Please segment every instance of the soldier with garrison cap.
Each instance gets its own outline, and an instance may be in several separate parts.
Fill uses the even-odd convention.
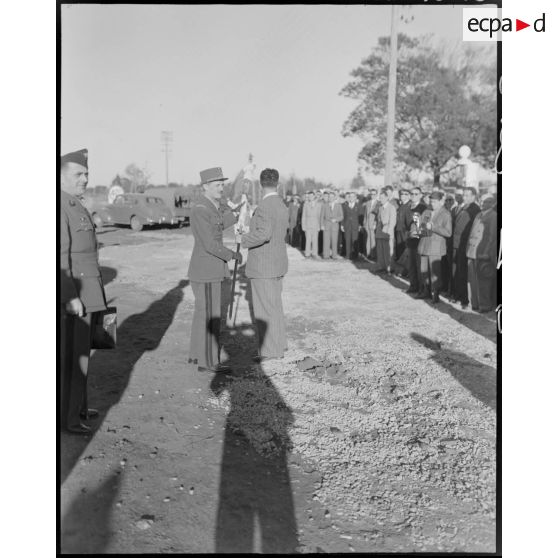
[[[99,415],[97,410],[87,408],[87,377],[92,337],[92,328],[95,323],[97,312],[106,310],[106,299],[98,259],[98,247],[93,223],[90,215],[80,200],[85,191],[88,180],[88,151],[84,149],[63,155],[60,160],[60,237],[61,341],[61,384],[62,396],[61,423],[72,434],[89,434],[92,428],[84,422]]]
[[[221,316],[221,282],[230,276],[227,262],[235,258],[242,264],[242,256],[223,246],[223,231],[236,222],[236,216],[228,207],[220,204],[225,179],[220,167],[200,171],[201,182],[205,193],[191,208],[190,224],[194,239],[194,247],[189,265],[188,274],[195,298],[195,306],[191,334],[189,361],[198,365],[198,371],[221,372],[230,372],[229,368],[219,364],[219,340]]]

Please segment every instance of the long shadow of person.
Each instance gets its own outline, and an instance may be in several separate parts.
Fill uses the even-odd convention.
[[[90,359],[88,375],[88,390],[89,400],[98,403],[99,417],[92,425],[95,431],[99,429],[111,407],[118,403],[127,387],[135,365],[145,352],[155,350],[174,319],[174,314],[183,297],[183,289],[190,283],[186,280],[182,280],[161,298],[152,303],[144,312],[132,315],[125,319],[117,329],[117,348],[113,350],[96,351]],[[79,437],[62,433],[60,440],[60,486],[66,480],[80,456],[89,444],[90,437]]]
[[[287,458],[292,445],[287,431],[293,422],[293,414],[263,370],[261,365],[251,363],[250,355],[255,353],[265,334],[267,324],[260,323],[254,325],[240,325],[222,332],[220,343],[229,355],[226,364],[234,369],[233,375],[215,374],[209,388],[219,398],[228,396],[230,406],[225,427],[215,539],[215,552],[220,553],[257,553],[259,541],[262,553],[295,553],[298,543],[297,527]]]
[[[448,349],[443,349],[436,343],[430,339],[418,333],[412,333],[411,338],[434,352],[431,358],[451,373],[453,377],[477,399],[494,410],[496,409],[497,395],[497,383],[496,372],[493,367],[483,364],[461,352]]]
[[[115,501],[119,493],[122,475],[113,473],[103,481],[101,485],[94,490],[83,493],[73,501],[63,520],[63,531],[60,543],[59,553],[70,554],[101,554],[105,552],[112,537],[111,520],[111,512],[114,508]]]

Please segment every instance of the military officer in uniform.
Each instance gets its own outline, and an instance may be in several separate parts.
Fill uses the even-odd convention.
[[[191,334],[189,361],[198,365],[198,371],[229,372],[230,368],[219,364],[219,340],[221,316],[221,282],[230,276],[227,262],[234,258],[242,263],[242,256],[223,246],[223,231],[234,224],[237,218],[230,208],[220,203],[222,196],[225,178],[220,168],[211,168],[199,172],[204,193],[193,205],[191,209],[190,223],[194,239],[194,247],[189,265],[188,274],[195,298],[195,306]]]
[[[60,163],[60,277],[61,299],[60,315],[61,325],[61,387],[62,394],[61,423],[70,433],[81,434],[89,434],[92,428],[84,422],[99,415],[97,410],[87,408],[87,377],[91,346],[92,332],[98,312],[106,309],[106,301],[98,259],[98,247],[93,222],[87,210],[80,201],[88,182],[88,151],[84,149],[61,156]]]

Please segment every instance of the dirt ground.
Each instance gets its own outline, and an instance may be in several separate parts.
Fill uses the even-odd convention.
[[[257,351],[257,339],[249,316],[249,283],[241,272],[233,318],[223,323],[222,360],[235,368],[233,376],[206,375],[187,363],[194,298],[186,273],[193,240],[189,229],[133,231],[109,228],[99,231],[100,256],[109,304],[119,307],[118,350],[93,353],[90,368],[90,405],[101,410],[94,435],[84,438],[61,434],[61,549],[63,553],[360,552],[495,552],[496,460],[496,315],[479,315],[444,302],[436,306],[406,296],[404,281],[376,276],[370,262],[310,261],[289,247],[289,272],[283,281],[289,348],[284,361],[254,365],[250,357]]]

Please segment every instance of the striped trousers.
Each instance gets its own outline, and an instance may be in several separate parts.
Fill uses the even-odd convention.
[[[282,290],[282,277],[276,278],[250,278],[251,284],[253,312],[259,337],[260,351],[260,356],[273,357],[282,357],[287,347],[286,330],[286,326],[281,296]]]
[[[199,282],[191,281],[195,302],[194,314],[192,323],[189,358],[198,360],[198,365],[207,368],[215,368],[219,363],[219,340],[221,316],[221,282]]]

